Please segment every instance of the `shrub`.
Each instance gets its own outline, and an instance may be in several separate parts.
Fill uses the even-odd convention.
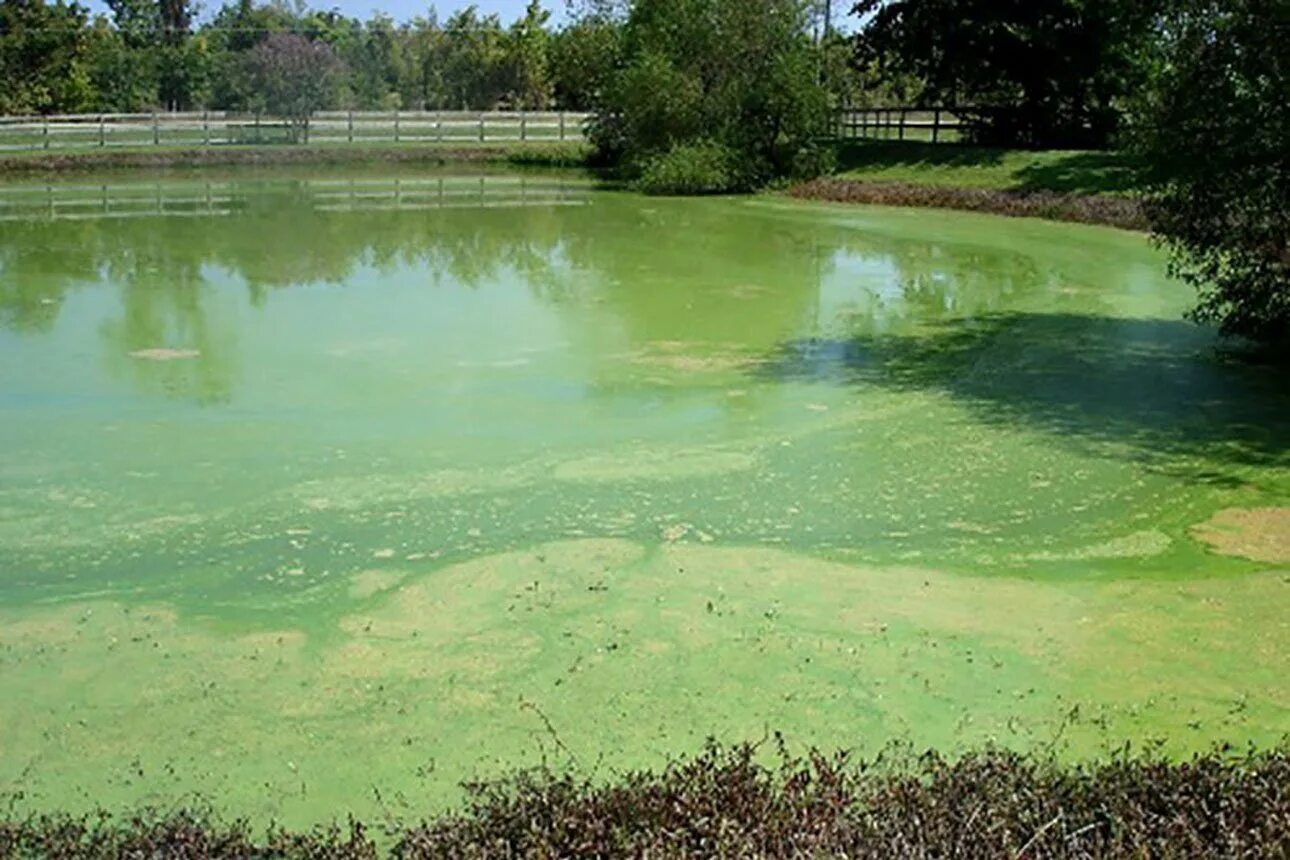
[[[770,858],[847,857],[856,860],[943,857],[977,860],[1000,858],[1227,858],[1284,857],[1290,849],[1290,756],[1284,748],[1241,754],[1220,750],[1182,762],[1128,755],[1089,765],[1060,765],[1049,759],[989,749],[952,761],[930,753],[917,758],[897,753],[875,762],[854,761],[844,754],[793,757],[780,746],[778,763],[752,744],[726,748],[710,745],[697,756],[676,761],[660,771],[634,771],[602,783],[541,769],[470,787],[463,811],[411,825],[387,821],[393,856],[406,860],[477,858]],[[207,813],[174,812],[123,817],[46,815],[18,821],[0,817],[0,859],[116,860],[120,858],[273,858],[277,860],[375,860],[378,846],[359,822],[295,833],[272,827],[261,836],[244,821],[226,823]]]
[[[809,35],[804,0],[636,0],[623,27],[619,65],[605,82],[589,132],[603,162],[623,166],[641,178],[641,187],[649,186],[643,175],[678,174],[687,179],[706,166],[710,171],[692,186],[701,193],[750,188],[812,167],[810,160],[801,158],[825,128],[828,112],[827,97],[819,81],[819,57]],[[719,184],[715,143],[731,154],[727,180]],[[671,193],[688,193],[689,181],[660,184]]]
[[[646,159],[634,184],[635,188],[648,194],[665,195],[697,195],[726,193],[745,189],[736,167],[737,155],[727,147],[710,141],[701,141],[696,143],[678,144],[666,152]]]
[[[1148,167],[1147,181],[1152,194],[1147,211],[1159,240],[1171,251],[1173,272],[1198,289],[1201,300],[1192,315],[1198,320],[1217,322],[1223,331],[1273,343],[1290,341],[1290,155],[1290,4],[1290,0],[1187,0],[1166,31],[1170,36],[1169,59],[1145,110],[1136,143]]]

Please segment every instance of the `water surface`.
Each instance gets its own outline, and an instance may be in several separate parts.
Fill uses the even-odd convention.
[[[601,190],[578,177],[357,172],[98,177],[0,188],[0,790],[33,807],[115,805],[207,794],[235,813],[302,823],[347,812],[396,814],[453,801],[458,781],[544,760],[604,774],[695,749],[708,734],[735,741],[781,729],[792,741],[872,751],[893,739],[955,752],[989,741],[1080,756],[1155,742],[1180,755],[1218,741],[1271,743],[1290,731],[1290,631],[1287,627],[1290,394],[1278,373],[1231,357],[1180,315],[1192,299],[1141,235],[952,213],[808,205],[775,198],[666,201]]]

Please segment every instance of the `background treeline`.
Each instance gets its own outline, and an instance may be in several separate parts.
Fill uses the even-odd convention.
[[[614,29],[592,10],[564,28],[552,28],[549,12],[533,1],[522,18],[507,24],[470,6],[442,20],[433,13],[401,23],[379,13],[366,21],[286,3],[230,0],[197,24],[193,0],[107,0],[109,14],[92,16],[82,4],[60,0],[0,0],[0,114],[203,109],[250,110],[258,108],[253,51],[276,35],[290,34],[324,48],[336,70],[319,106],[360,109],[398,109],[587,108],[600,70],[612,65],[616,42]]]
[[[581,0],[571,5],[566,24],[554,25],[548,3],[532,0],[523,15],[510,23],[469,6],[441,19],[431,8],[425,16],[399,22],[382,13],[364,20],[281,0],[228,0],[198,22],[196,0],[107,0],[108,13],[95,15],[75,0],[0,0],[0,114],[18,114],[210,109],[242,111],[266,107],[257,86],[255,49],[268,43],[289,54],[293,45],[275,36],[291,35],[312,46],[323,46],[326,89],[316,107],[364,110],[594,109],[596,94],[620,57],[627,4],[618,0]],[[829,74],[840,90],[861,91],[849,40],[834,34],[823,51]]]

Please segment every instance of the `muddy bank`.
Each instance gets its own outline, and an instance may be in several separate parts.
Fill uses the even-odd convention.
[[[407,164],[498,163],[567,165],[578,160],[571,145],[564,144],[557,146],[531,145],[521,147],[512,145],[365,147],[361,146],[235,147],[117,151],[54,152],[0,157],[0,175],[58,173],[118,168],[146,168],[295,165],[337,165],[363,163]]]
[[[1132,230],[1146,230],[1149,226],[1140,200],[1122,196],[1066,194],[1042,191],[1008,190],[926,185],[912,183],[856,180],[825,177],[798,184],[788,191],[796,198],[876,205],[934,208],[981,212],[1014,217],[1034,217],[1052,220],[1109,226]]]

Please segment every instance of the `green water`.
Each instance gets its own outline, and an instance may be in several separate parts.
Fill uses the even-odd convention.
[[[1273,743],[1290,731],[1290,455],[1290,391],[1282,373],[1232,357],[1180,316],[1192,299],[1141,235],[951,213],[797,204],[778,198],[665,201],[603,190],[577,177],[358,172],[99,177],[0,187],[0,793],[22,806],[87,808],[207,796],[232,813],[304,823],[345,813],[404,815],[453,802],[459,781],[544,761],[604,775],[696,749],[705,736],[752,740],[779,729],[794,743],[874,751],[893,739],[957,752],[988,741],[1077,757],[1157,742],[1178,756],[1220,741]]]

